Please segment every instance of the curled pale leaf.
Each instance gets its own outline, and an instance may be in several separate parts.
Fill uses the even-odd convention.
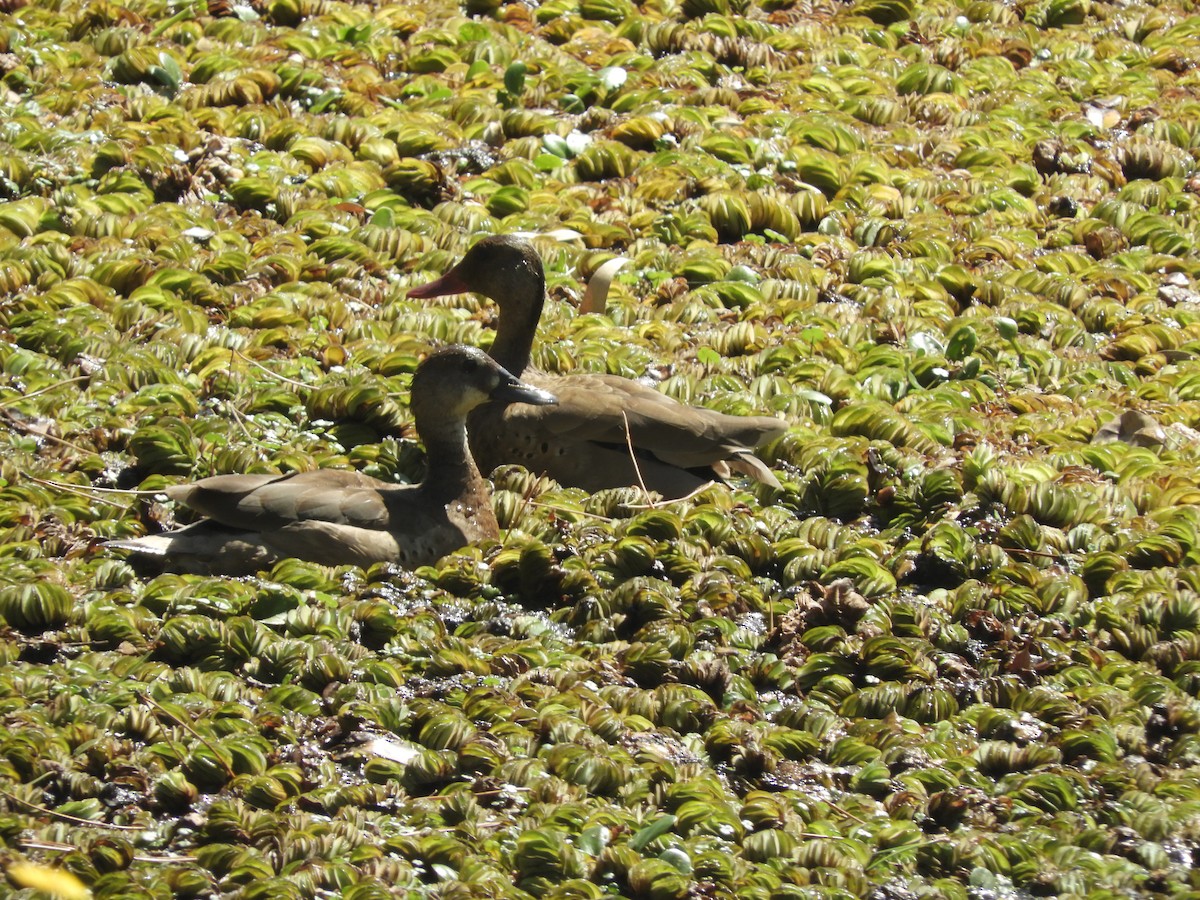
[[[1117,125],[1121,119],[1121,112],[1110,104],[1090,103],[1084,106],[1083,111],[1088,122],[1098,128],[1109,129]]]
[[[617,90],[623,86],[628,78],[628,74],[624,68],[611,66],[600,70],[598,74],[601,82],[605,88],[611,91]]]
[[[375,738],[365,744],[364,749],[368,754],[402,764],[407,764],[418,756],[420,751],[412,746],[386,738]]]
[[[544,232],[520,231],[512,233],[515,237],[519,237],[525,239],[531,239],[541,237],[561,241],[568,241],[578,239],[583,236],[580,232],[567,228],[562,228]]]
[[[1119,416],[1110,420],[1098,429],[1092,438],[1091,443],[1096,444],[1118,441],[1133,446],[1151,448],[1163,445],[1166,441],[1166,433],[1160,424],[1151,416],[1136,410],[1127,410]]]
[[[591,313],[604,313],[606,306],[606,301],[612,280],[623,266],[630,261],[622,257],[616,257],[607,261],[598,268],[589,281],[579,311],[584,314]]]

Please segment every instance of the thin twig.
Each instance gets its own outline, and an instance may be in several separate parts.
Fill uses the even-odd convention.
[[[212,743],[197,731],[191,724],[184,721],[179,718],[169,710],[164,707],[147,694],[134,691],[138,699],[147,703],[168,717],[182,727],[212,751],[214,756],[230,778],[235,778],[236,774],[231,765],[225,761],[224,757]]]
[[[136,862],[156,864],[164,864],[193,863],[198,861],[198,857],[192,856],[151,856],[135,855],[131,858]]]
[[[639,485],[644,493],[649,493],[642,475],[637,459],[632,439],[630,424],[625,409],[621,413],[625,428],[625,436],[628,452],[636,474]]]
[[[605,516],[580,509],[564,507],[538,501],[530,500],[530,505],[536,507],[567,514],[579,515],[608,523],[612,523],[618,520],[614,518]]]
[[[17,403],[23,400],[38,396],[63,386],[74,383],[89,380],[91,376],[87,375],[82,375],[62,380],[37,390],[22,394],[8,401],[0,400],[0,408],[6,407]]]
[[[27,839],[21,839],[19,842],[23,848],[60,852],[75,852],[81,849],[73,845],[63,843],[42,841]],[[191,856],[155,856],[133,855],[132,861],[158,864],[191,863],[197,861],[197,857]]]
[[[673,503],[689,500],[715,483],[711,481],[703,484],[690,493],[682,497],[653,501],[647,504],[624,504],[629,509],[658,509]],[[650,493],[643,478],[633,445],[631,431],[626,412],[622,410],[622,417],[624,421],[626,443],[630,458],[637,476],[638,484],[644,493]]]
[[[105,488],[91,485],[77,485],[41,478],[26,474],[25,478],[32,482],[40,485],[95,500],[94,494],[113,493],[131,496],[146,496],[161,495],[164,491],[146,490]]]
[[[502,788],[470,791],[473,797],[496,796],[510,792],[530,792],[534,789],[528,786],[514,785],[507,785]]]
[[[647,504],[624,504],[627,509],[654,509],[663,507],[671,504],[690,500],[718,482],[710,481],[699,486],[691,492],[681,497],[665,499]]]
[[[308,384],[290,379],[271,370],[255,360],[237,350],[231,350],[231,354],[239,357],[253,365],[277,380],[295,387],[309,390],[313,389],[313,385]]]
[[[43,438],[49,441],[74,450],[83,455],[93,455],[95,450],[88,450],[62,438],[57,437],[44,431],[40,431],[33,427],[19,420],[6,410],[0,407],[0,416],[15,428],[36,438]]]
[[[228,403],[226,407],[230,413],[234,422],[238,427],[247,441],[252,444],[256,443],[256,439],[251,434],[245,423],[249,418],[243,413],[232,403]]]
[[[124,831],[140,831],[145,830],[145,826],[127,826],[95,821],[77,817],[55,811],[23,799],[5,790],[0,789],[0,794],[37,812],[48,816],[81,825],[105,829]]]
[[[468,827],[474,829],[486,829],[512,827],[512,823],[504,821],[472,822],[463,821],[456,825],[442,826],[430,826],[412,830],[411,834],[444,834],[458,832]]]
[[[1049,559],[1058,559],[1061,555],[1042,551],[1030,550],[1019,548],[1002,548],[1007,553],[1029,556],[1034,556]]]
[[[227,407],[234,421],[238,426],[248,442],[254,443],[254,439],[250,434],[248,429],[245,424],[245,416],[231,401]],[[232,383],[234,380],[233,363],[236,355],[239,355],[237,350],[231,348],[227,375]]]
[[[132,495],[154,495],[163,494],[163,490],[106,488],[92,485],[75,485],[68,483],[59,482],[49,479],[44,479],[29,475],[24,476],[29,480],[42,485],[67,490],[73,488],[84,491],[99,493],[112,493]]]
[[[23,848],[67,852],[73,851],[79,849],[73,845],[56,842],[41,841],[29,839],[20,839],[19,843]]]
[[[868,825],[867,821],[851,813],[847,810],[831,801],[825,800],[824,802],[835,812],[845,816],[862,825]]]

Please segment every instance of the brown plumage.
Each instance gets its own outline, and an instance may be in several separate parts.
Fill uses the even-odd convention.
[[[112,541],[108,545],[163,558],[169,567],[184,571],[230,575],[256,572],[282,558],[293,557],[327,565],[363,565],[386,561],[411,567],[431,563],[447,553],[479,539],[499,537],[488,490],[467,448],[467,413],[484,403],[553,404],[553,395],[521,382],[477,348],[457,346],[437,351],[420,364],[413,379],[411,405],[416,428],[427,450],[428,473],[419,485],[393,485],[353,471],[321,470],[283,475],[221,475],[166,489],[170,498],[209,518],[177,531],[130,540]]]
[[[445,276],[409,291],[411,297],[428,298],[463,292],[476,292],[499,304],[499,322],[490,353],[502,366],[558,396],[559,404],[552,408],[515,405],[505,408],[488,403],[471,413],[471,451],[485,472],[503,463],[519,463],[535,472],[546,473],[563,484],[593,491],[639,483],[667,497],[681,497],[709,481],[737,471],[778,487],[777,480],[752,449],[784,432],[788,425],[778,418],[729,416],[701,407],[687,406],[647,386],[623,377],[600,374],[547,375],[529,367],[532,344],[545,299],[545,275],[540,257],[529,242],[507,234],[482,238]],[[631,458],[627,442],[634,446],[637,467]]]

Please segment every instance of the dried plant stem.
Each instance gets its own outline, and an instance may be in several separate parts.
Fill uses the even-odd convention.
[[[617,521],[615,518],[609,517],[579,509],[564,507],[553,504],[530,500],[529,503],[533,507],[546,509],[562,513],[582,516],[607,523],[611,523]]]
[[[24,476],[31,482],[65,492],[93,499],[95,494],[120,494],[128,496],[153,496],[162,494],[163,491],[128,489],[107,488],[89,485],[76,485],[48,479],[44,479],[31,475]]]
[[[638,483],[644,493],[649,493],[647,488],[638,463],[635,450],[633,445],[630,424],[626,413],[623,409],[621,413],[624,424],[625,437],[629,455],[637,477]]]
[[[231,779],[236,777],[236,773],[217,748],[206,738],[202,735],[189,723],[184,721],[160,704],[147,694],[136,692],[138,699],[153,707],[183,728],[212,751],[215,758]]]
[[[36,429],[18,419],[5,409],[0,406],[0,416],[13,427],[27,434],[31,434],[36,438],[44,439],[56,444],[69,448],[84,456],[92,455],[95,450],[89,450],[64,439]]]
[[[1031,556],[1048,559],[1057,559],[1061,555],[1042,551],[1030,550],[1019,548],[1004,548],[1004,553],[1014,554],[1024,556]]]
[[[160,491],[129,489],[107,488],[89,485],[78,485],[41,478],[31,475],[25,475],[28,480],[41,485],[67,491],[75,490],[85,493],[114,493],[134,495],[150,495],[162,493]]]
[[[69,815],[55,811],[23,799],[7,791],[0,789],[0,794],[7,798],[41,814],[80,825],[111,830],[128,831],[144,831],[146,826],[128,826],[94,821]]]
[[[704,491],[713,486],[717,482],[711,481],[699,486],[691,492],[681,497],[661,500],[646,504],[626,504],[626,508],[631,509],[651,509],[662,508],[673,504],[691,500]]]
[[[309,390],[313,388],[313,385],[307,384],[290,379],[271,370],[252,358],[236,350],[231,350],[231,359],[236,356],[241,358],[253,366],[261,370],[273,378],[283,383],[299,388]]]
[[[20,839],[20,845],[24,848],[60,852],[75,852],[81,849],[73,845],[57,842],[42,841],[29,839]],[[197,861],[197,857],[191,856],[157,856],[133,855],[132,861],[157,864],[191,863]]]
[[[0,408],[6,407],[27,399],[49,392],[63,386],[70,384],[89,380],[91,376],[87,375],[82,375],[59,381],[37,390],[22,394],[9,400],[0,401]]]

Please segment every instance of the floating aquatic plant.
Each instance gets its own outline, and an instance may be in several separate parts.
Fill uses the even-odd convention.
[[[589,897],[1194,894],[1200,519],[1198,344],[1196,18],[1184,4],[861,2],[836,9],[779,2],[559,0],[532,7],[479,0],[375,9],[351,2],[6,4],[0,17],[0,661],[0,833],[14,890],[160,895]],[[646,380],[687,403],[788,417],[791,430],[763,452],[783,487],[716,486],[663,507],[635,486],[588,496],[511,467],[492,474],[503,537],[419,570],[324,568],[289,560],[244,581],[140,571],[101,542],[175,525],[163,486],[207,474],[353,467],[393,481],[420,478],[423,451],[411,436],[406,385],[421,356],[442,342],[489,343],[494,312],[471,296],[418,305],[406,292],[494,231],[533,233],[551,289],[535,363],[551,371],[606,371]]]

